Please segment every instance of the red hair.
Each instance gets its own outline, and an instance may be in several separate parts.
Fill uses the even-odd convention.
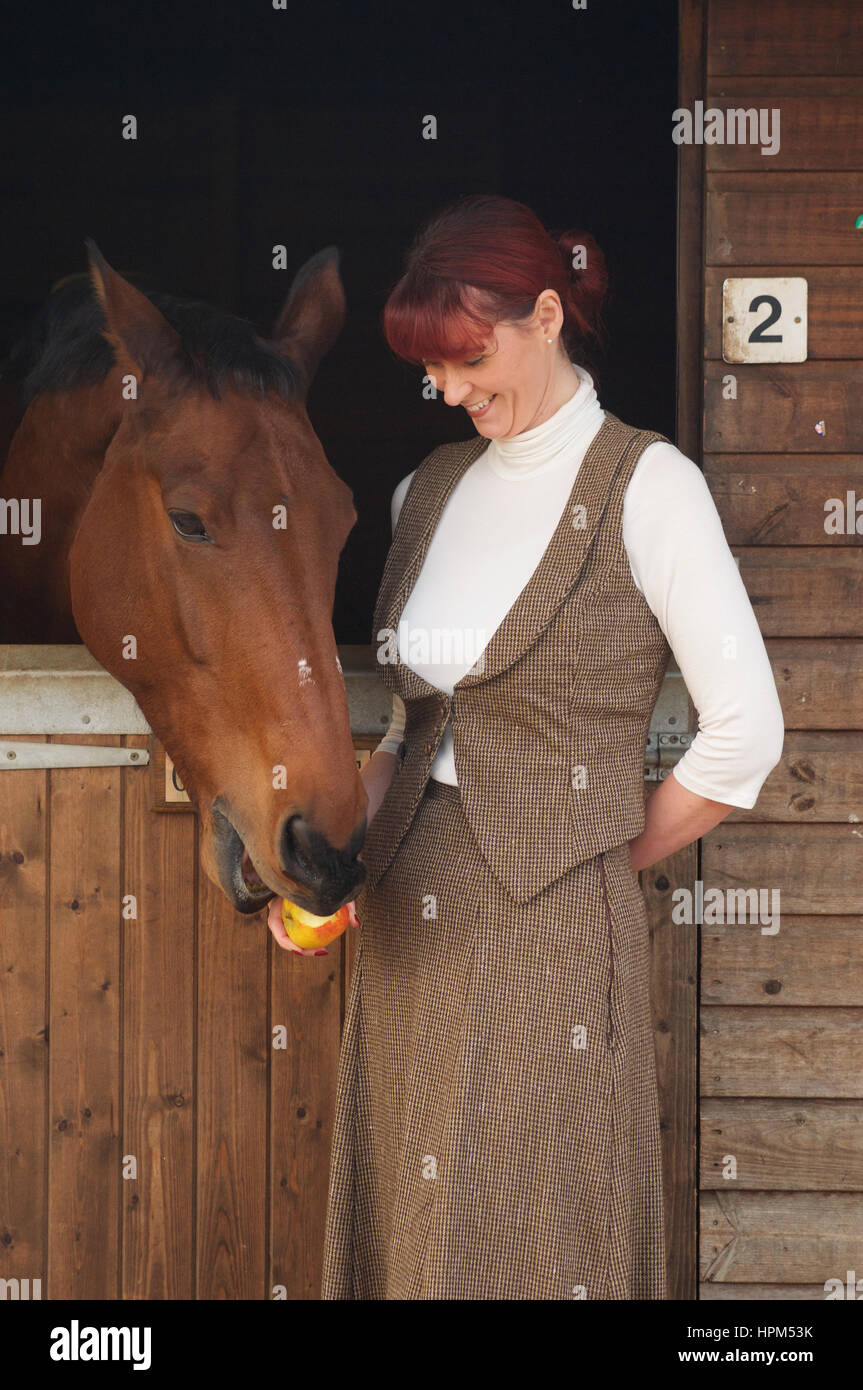
[[[520,322],[532,315],[537,297],[546,287],[558,293],[564,314],[562,340],[569,359],[583,362],[596,380],[594,353],[605,348],[605,329],[599,313],[608,287],[608,275],[603,253],[590,233],[573,229],[560,233],[548,231],[528,206],[500,195],[464,195],[435,215],[422,227],[407,256],[405,272],[392,291],[382,313],[382,330],[392,351],[413,364],[476,356],[498,321]],[[573,248],[584,247],[585,268],[573,268]]]

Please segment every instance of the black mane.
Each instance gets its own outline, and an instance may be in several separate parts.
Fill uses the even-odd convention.
[[[303,389],[301,370],[260,338],[251,322],[222,310],[157,289],[141,275],[126,273],[124,278],[147,296],[180,335],[184,355],[177,385],[204,388],[216,400],[226,385],[249,394],[264,395],[271,390],[287,401],[297,400]],[[100,331],[105,323],[104,312],[87,274],[62,282],[33,316],[20,341],[2,364],[0,377],[18,382],[22,410],[41,392],[69,390],[102,380],[116,361],[113,350]]]

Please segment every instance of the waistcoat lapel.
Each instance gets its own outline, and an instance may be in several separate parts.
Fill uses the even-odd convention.
[[[639,446],[638,434],[608,411],[583,459],[555,531],[534,572],[485,647],[477,663],[454,684],[457,691],[494,677],[513,663],[540,635],[575,584],[606,506],[615,475],[625,462],[631,447]],[[403,503],[381,584],[375,616],[373,642],[377,651],[381,629],[397,632],[402,611],[418,577],[444,506],[461,477],[489,444],[484,438],[461,445],[442,446],[452,452],[423,478],[416,474]],[[380,664],[382,677],[404,698],[421,697],[439,690],[401,661]]]
[[[400,615],[418,576],[433,535],[447,501],[459,480],[489,444],[487,439],[480,437],[469,442],[446,445],[432,452],[417,470],[403,501],[379,588],[373,623],[373,649],[379,651],[379,633],[382,629],[397,630]],[[407,683],[407,693],[420,695],[436,689],[400,661],[402,680]],[[426,469],[423,465],[430,462],[436,453],[435,469]],[[380,663],[387,668],[392,663]]]

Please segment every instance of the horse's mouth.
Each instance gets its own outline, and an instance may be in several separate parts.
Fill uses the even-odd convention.
[[[266,895],[268,898],[274,896],[273,891],[269,889],[260,877],[246,848],[243,845],[240,867],[244,884],[250,893],[254,895]]]
[[[365,867],[360,863],[340,862],[340,856],[335,855],[335,868],[325,866],[322,874],[316,874],[313,865],[309,866],[310,877],[314,879],[313,885],[302,878],[287,875],[283,881],[289,889],[288,895],[280,882],[274,889],[263,879],[236,828],[222,807],[226,805],[224,799],[218,799],[210,807],[213,831],[213,847],[219,880],[223,890],[239,912],[250,915],[261,911],[273,897],[289,896],[299,906],[319,916],[329,916],[355,897],[366,877]]]
[[[263,909],[270,900],[278,894],[266,885],[258,873],[241,837],[233,824],[224,813],[214,805],[211,809],[219,875],[223,888],[232,900],[237,911],[251,915]]]

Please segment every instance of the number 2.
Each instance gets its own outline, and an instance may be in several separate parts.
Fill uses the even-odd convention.
[[[782,334],[768,334],[764,331],[773,324],[777,322],[781,314],[781,302],[772,295],[762,294],[755,297],[749,305],[749,313],[755,312],[764,304],[771,306],[771,311],[767,318],[753,328],[748,340],[751,343],[783,342]]]

